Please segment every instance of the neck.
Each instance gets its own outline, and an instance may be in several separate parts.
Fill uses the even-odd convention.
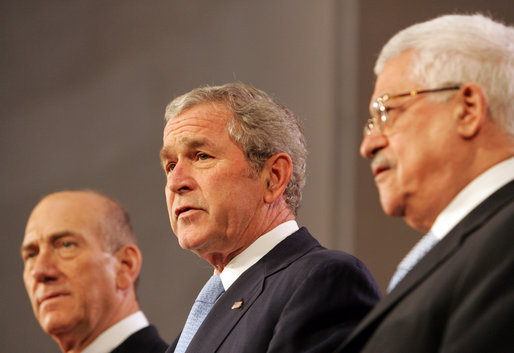
[[[132,293],[120,304],[115,312],[111,312],[110,315],[104,316],[102,318],[94,327],[83,325],[88,327],[75,327],[68,332],[61,332],[51,336],[58,344],[63,352],[68,353],[80,353],[98,337],[98,336],[109,328],[130,315],[140,310],[140,309],[132,289]]]
[[[253,231],[252,233],[241,237],[240,243],[236,244],[236,248],[225,252],[215,252],[202,256],[205,259],[212,265],[217,273],[221,273],[228,263],[235,257],[246,249],[261,236],[267,233],[281,224],[287,221],[295,219],[294,213],[284,204],[279,204],[275,203],[270,205],[260,222],[255,222],[252,227]]]
[[[468,145],[466,149],[452,152],[461,156],[459,161],[455,160],[446,164],[453,168],[448,179],[437,181],[439,186],[435,186],[439,191],[434,189],[430,191],[437,195],[430,204],[425,203],[426,199],[417,206],[406,210],[404,219],[408,225],[415,229],[425,232],[430,230],[438,216],[465,187],[480,175],[492,167],[514,156],[514,141],[504,134],[498,134],[484,143],[473,145]]]

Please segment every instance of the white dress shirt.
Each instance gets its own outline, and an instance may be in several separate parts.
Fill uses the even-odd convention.
[[[261,236],[246,249],[231,260],[223,270],[220,275],[225,291],[234,283],[241,274],[257,262],[263,257],[279,243],[299,229],[296,221],[292,220],[283,223]]]
[[[430,231],[440,240],[446,236],[452,228],[464,218],[470,212],[488,197],[503,186],[514,179],[514,156],[502,162],[497,164],[481,174],[465,187],[457,195],[437,217]]]
[[[109,353],[117,347],[130,336],[141,329],[149,326],[149,322],[141,310],[123,319],[103,332],[89,345],[81,353]]]

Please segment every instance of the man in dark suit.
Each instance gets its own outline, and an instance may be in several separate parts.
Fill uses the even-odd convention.
[[[23,278],[36,317],[44,331],[56,341],[63,352],[102,353],[160,353],[166,351],[167,345],[159,336],[155,327],[151,326],[139,306],[136,296],[136,283],[142,263],[142,257],[128,215],[119,203],[104,195],[93,191],[64,191],[48,195],[37,204],[29,217],[21,250],[24,266]]]
[[[325,249],[303,228],[298,227],[295,218],[305,180],[306,149],[302,129],[291,111],[273,101],[266,93],[244,84],[235,83],[219,86],[198,88],[173,100],[167,107],[161,162],[167,177],[166,197],[171,225],[181,247],[193,251],[212,265],[215,273],[201,292],[190,313],[183,331],[167,352],[282,352],[326,352],[334,349],[379,299],[379,291],[372,276],[359,260],[345,253]]]
[[[412,26],[398,33],[384,46],[375,66],[377,78],[370,108],[371,116],[365,127],[360,153],[370,160],[382,207],[387,215],[402,217],[412,227],[427,233],[399,265],[388,289],[389,293],[368,315],[336,352],[417,352],[514,352],[514,340],[514,195],[514,28],[506,26],[481,15],[449,15]]]

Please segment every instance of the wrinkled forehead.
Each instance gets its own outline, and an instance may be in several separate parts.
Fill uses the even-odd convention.
[[[171,147],[173,145],[183,143],[188,143],[192,139],[197,139],[202,137],[206,140],[214,136],[224,135],[228,135],[228,123],[232,116],[232,112],[225,105],[210,103],[193,106],[186,110],[167,122],[163,132],[163,145]]]

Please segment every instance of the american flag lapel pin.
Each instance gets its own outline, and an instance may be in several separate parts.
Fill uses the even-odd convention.
[[[243,305],[243,300],[238,301],[234,302],[234,303],[231,308],[232,309],[241,309]]]

